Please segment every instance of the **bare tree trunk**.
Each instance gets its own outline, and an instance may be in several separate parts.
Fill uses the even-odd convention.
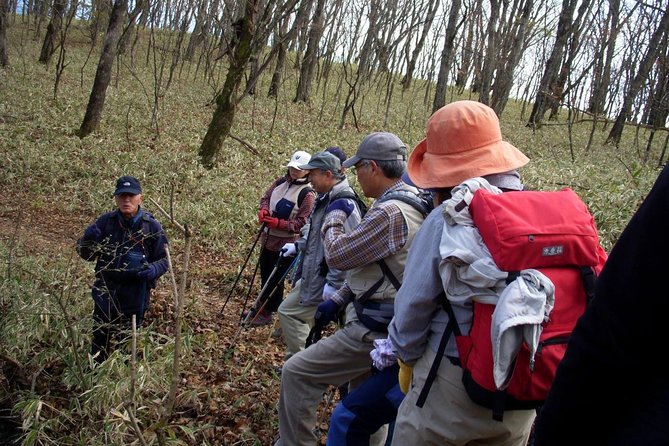
[[[511,13],[509,19],[514,21],[513,25],[509,27],[510,31],[503,39],[505,42],[504,51],[500,58],[498,66],[497,74],[492,91],[491,106],[498,116],[501,116],[506,105],[513,83],[513,75],[516,68],[527,45],[526,38],[528,25],[533,7],[533,0],[523,0],[519,6],[522,10],[518,16],[515,10]]]
[[[555,95],[553,88],[557,78],[561,62],[569,39],[572,33],[572,17],[578,0],[563,0],[562,4],[562,8],[558,22],[556,34],[556,39],[550,56],[546,63],[544,73],[540,82],[535,102],[529,118],[528,127],[537,128],[541,126],[544,115],[550,103],[551,98]]]
[[[112,9],[108,28],[105,37],[102,51],[84,119],[77,135],[82,138],[97,130],[100,122],[106,96],[106,92],[111,78],[111,72],[117,48],[127,9],[128,4],[127,0],[116,0]]]
[[[359,61],[356,73],[352,76],[352,66],[351,69],[351,79],[350,81],[346,69],[347,62],[344,63],[344,69],[347,83],[349,87],[347,95],[340,120],[339,128],[343,130],[346,120],[346,116],[350,110],[353,115],[354,121],[357,129],[357,118],[355,110],[355,106],[359,98],[362,87],[369,76],[371,61],[373,44],[378,38],[378,21],[380,4],[380,0],[373,0],[369,3],[368,26],[366,37],[359,54]]]
[[[427,7],[427,16],[424,23],[421,35],[412,52],[411,56],[408,61],[405,75],[401,82],[403,90],[407,90],[410,86],[418,57],[422,50],[427,37],[431,29],[433,21],[439,6],[439,2],[435,0],[429,0]],[[410,42],[408,38],[406,42]]]
[[[498,0],[489,0],[490,4],[490,16],[486,32],[488,37],[485,56],[482,69],[479,96],[479,101],[484,104],[489,104],[489,99],[495,63],[495,57],[498,57],[497,52],[498,34],[497,29],[500,12],[500,4]]]
[[[106,1],[102,0],[92,0],[91,5],[91,20],[89,26],[89,32],[91,39],[91,44],[94,48],[96,46],[101,27],[103,23],[108,23],[108,19],[110,11]]]
[[[455,85],[461,94],[464,90],[470,76],[470,72],[472,64],[474,51],[475,27],[475,22],[474,17],[481,13],[479,9],[474,11],[474,14],[467,14],[467,10],[466,8],[462,16],[470,18],[466,21],[467,25],[467,29],[462,46],[461,60],[461,64],[456,77]],[[476,5],[480,5],[479,1]]]
[[[130,43],[132,41],[136,31],[136,22],[140,14],[144,14],[146,9],[148,9],[148,0],[136,0],[135,6],[133,10],[130,14],[127,21],[128,23],[120,38],[119,46],[118,50],[119,54],[125,54]]]
[[[6,36],[8,7],[9,0],[0,0],[0,67],[5,67],[9,66],[9,59],[7,49]]]
[[[298,10],[294,26],[297,27],[297,31],[296,40],[293,41],[293,49],[295,53],[295,57],[294,68],[298,70],[301,65],[301,55],[307,43],[308,26],[308,19],[310,15],[314,0],[301,0],[299,9]]]
[[[659,48],[659,44],[663,37],[669,30],[669,8],[663,14],[660,23],[649,41],[647,51],[640,65],[636,74],[624,96],[622,107],[611,129],[606,141],[608,143],[618,144],[620,140],[625,123],[632,104],[645,81],[655,61]]]
[[[286,33],[288,25],[288,17],[281,20],[279,31],[275,34],[274,41],[274,46],[278,45],[276,62],[274,71],[271,79],[270,86],[268,90],[268,97],[277,97],[285,65],[287,50],[286,51],[287,43],[283,42],[283,37]]]
[[[66,6],[67,0],[54,0],[52,8],[52,15],[49,23],[47,27],[40,55],[38,61],[47,65],[55,51],[55,43],[60,33],[62,25],[64,11]]]
[[[446,29],[444,46],[441,54],[440,65],[432,108],[433,113],[445,105],[446,88],[453,55],[453,44],[458,28],[458,18],[461,5],[461,0],[452,0],[451,9],[449,15],[448,24]]]
[[[551,113],[548,120],[556,119],[564,97],[568,94],[574,85],[566,85],[568,79],[572,71],[574,61],[581,47],[581,35],[584,27],[589,25],[586,19],[589,14],[591,5],[590,0],[582,0],[577,16],[572,25],[572,35],[567,44],[567,51],[554,86],[554,95],[550,99]]]
[[[308,103],[310,100],[314,71],[317,60],[317,53],[320,40],[323,34],[323,27],[324,19],[323,15],[325,0],[317,0],[310,28],[308,41],[306,51],[301,66],[296,95],[293,102],[303,102]]]
[[[200,0],[195,26],[193,30],[186,50],[183,59],[187,61],[191,61],[197,48],[204,40],[208,32],[208,23],[210,15],[207,10],[208,6],[208,0]]]
[[[611,69],[613,57],[614,56],[619,29],[620,0],[610,0],[608,15],[602,38],[600,43],[601,47],[593,75],[593,85],[589,102],[588,111],[596,115],[600,115],[604,113],[605,109],[606,96],[611,80]]]
[[[252,54],[252,42],[254,31],[254,14],[258,3],[262,0],[248,0],[245,4],[244,16],[239,21],[239,37],[230,60],[230,65],[223,88],[216,97],[216,108],[199,150],[200,161],[206,168],[212,168],[216,157],[233,124],[236,111],[237,101],[236,94],[242,81],[247,64]]]

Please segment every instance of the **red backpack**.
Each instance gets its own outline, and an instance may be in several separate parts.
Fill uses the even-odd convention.
[[[479,188],[469,206],[470,214],[498,268],[509,273],[508,284],[517,278],[520,271],[528,268],[537,269],[551,280],[555,287],[555,303],[541,334],[533,365],[530,364],[531,351],[524,342],[516,358],[508,386],[503,390],[497,389],[493,376],[493,358],[491,334],[492,315],[496,305],[473,302],[473,322],[469,333],[461,333],[450,304],[444,293],[440,294],[442,305],[449,315],[449,322],[442,338],[437,355],[416,405],[422,407],[435,377],[449,337],[453,333],[456,338],[465,389],[474,403],[493,409],[493,418],[501,421],[505,410],[526,410],[540,407],[548,394],[558,365],[564,355],[571,332],[593,294],[595,278],[606,260],[606,254],[599,242],[594,219],[581,199],[569,188],[554,192],[525,191],[494,194]]]

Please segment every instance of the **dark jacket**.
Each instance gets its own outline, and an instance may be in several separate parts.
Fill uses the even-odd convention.
[[[669,341],[667,318],[669,311],[669,294],[664,280],[669,270],[669,233],[666,228],[669,217],[669,169],[665,168],[641,206],[628,224],[613,249],[596,283],[595,296],[576,326],[548,397],[535,423],[535,445],[669,445],[669,378],[665,355]]]
[[[83,237],[77,241],[77,251],[82,258],[89,261],[96,260],[95,273],[96,279],[92,288],[92,295],[96,305],[103,309],[113,305],[121,312],[126,314],[138,312],[143,313],[149,306],[150,290],[155,287],[156,280],[148,281],[138,278],[138,272],[154,264],[157,273],[156,279],[166,272],[168,268],[165,247],[167,240],[161,225],[151,214],[140,209],[136,217],[127,221],[118,210],[102,214],[93,224],[99,228],[101,236],[92,238]]]

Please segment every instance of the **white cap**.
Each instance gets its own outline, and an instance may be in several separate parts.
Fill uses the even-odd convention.
[[[308,152],[304,151],[296,151],[291,157],[288,163],[285,167],[292,167],[298,169],[300,165],[306,164],[311,160],[311,156]]]

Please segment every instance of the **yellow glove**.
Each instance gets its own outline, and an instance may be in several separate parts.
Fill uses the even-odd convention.
[[[408,393],[412,377],[413,367],[406,364],[398,358],[398,362],[400,369],[398,377],[399,381],[400,388],[403,393],[406,394]]]

